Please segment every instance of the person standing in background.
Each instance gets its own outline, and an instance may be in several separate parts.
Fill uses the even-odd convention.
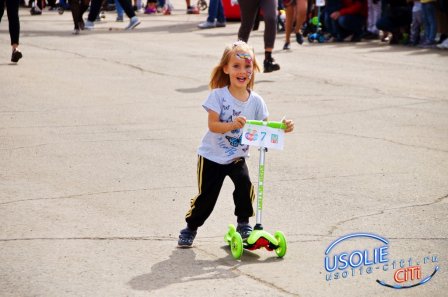
[[[306,15],[308,6],[308,0],[285,0],[283,2],[286,9],[285,32],[285,43],[283,49],[285,50],[290,49],[290,35],[292,31],[294,21],[295,19],[295,30],[296,40],[299,45],[303,45],[303,38],[302,27],[306,19]]]
[[[412,10],[412,20],[410,32],[410,45],[417,46],[420,42],[420,37],[422,29],[423,21],[422,10],[422,6],[420,0],[414,0],[414,2]]]
[[[199,24],[198,27],[200,29],[206,29],[218,27],[225,27],[226,25],[226,20],[224,12],[224,8],[222,2],[222,0],[211,0],[209,1],[208,12],[208,16],[205,22]]]
[[[436,0],[421,0],[423,16],[424,30],[425,39],[422,46],[427,47],[433,47],[436,43],[437,26],[436,13]]]
[[[376,28],[376,23],[381,16],[381,2],[378,0],[368,0],[367,3],[368,8],[367,17],[367,24],[366,28],[365,33],[362,38],[373,39],[378,38],[379,36],[379,31],[377,27]]]
[[[125,30],[131,30],[138,26],[140,23],[140,21],[136,15],[132,6],[130,0],[118,0],[121,6],[124,10],[126,14],[130,19],[130,22],[126,28],[125,26]],[[85,23],[85,29],[90,30],[94,29],[94,22],[99,14],[101,8],[102,0],[92,0],[91,3],[89,14],[86,22]]]
[[[6,4],[7,13],[9,25],[9,31],[12,49],[11,62],[16,63],[22,58],[22,54],[18,47],[19,45],[20,26],[19,15],[19,8],[20,0],[0,0],[0,23],[3,16],[5,8],[5,2]]]
[[[84,25],[83,15],[87,10],[89,6],[89,0],[69,0],[70,5],[70,9],[71,11],[74,24],[74,29],[73,34],[76,35],[80,34],[80,30],[84,30],[85,24]]]
[[[272,51],[274,47],[277,29],[277,0],[238,0],[240,7],[241,23],[238,34],[238,38],[246,43],[254,26],[255,20],[260,9],[261,8],[263,12],[263,18],[265,23],[264,40],[265,57],[263,64],[264,68],[263,72],[267,73],[280,70],[280,66],[275,61],[272,56]]]

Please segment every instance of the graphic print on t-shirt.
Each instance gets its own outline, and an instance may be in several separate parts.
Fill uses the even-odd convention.
[[[242,134],[240,129],[235,129],[230,131],[231,135],[225,135],[225,138],[220,138],[218,142],[220,148],[224,149],[227,156],[233,156],[237,151],[239,146],[243,146],[242,150],[245,152],[248,150],[249,146],[241,144]],[[236,110],[232,108],[231,113],[230,112],[230,105],[226,105],[226,99],[222,97],[222,105],[223,109],[221,110],[220,117],[220,121],[229,123],[233,122],[235,118],[241,115],[242,111],[240,110]]]

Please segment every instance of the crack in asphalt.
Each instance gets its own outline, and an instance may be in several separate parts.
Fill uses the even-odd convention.
[[[335,236],[330,236],[327,234],[311,234],[299,233],[301,234],[287,233],[287,240],[288,244],[297,243],[318,242],[322,242],[323,239],[328,239],[335,238]],[[448,240],[448,237],[392,237],[389,239],[402,239],[423,240]],[[202,242],[215,242],[218,238],[218,240],[222,240],[222,236],[205,236],[207,237],[202,236],[201,239]],[[318,237],[315,239],[299,239],[304,237]],[[175,239],[173,236],[173,240]]]
[[[442,202],[448,198],[448,194],[438,198],[431,202],[425,203],[416,204],[400,206],[377,211],[372,213],[356,216],[346,219],[342,220],[338,222],[334,225],[330,227],[329,231],[325,235],[315,234],[314,235],[306,234],[309,236],[315,236],[332,237],[335,231],[342,225],[348,222],[354,221],[359,219],[364,218],[386,214],[384,213],[388,212],[403,209],[418,207],[422,207],[434,205]],[[176,187],[160,187],[152,188],[130,189],[124,190],[110,191],[87,193],[72,195],[54,197],[34,198],[17,200],[5,202],[0,203],[0,206],[24,202],[44,200],[72,199],[88,196],[102,195],[106,194],[117,193],[123,193],[154,190],[159,190],[183,188],[190,188],[193,186],[178,186]],[[311,242],[316,240],[306,240]]]
[[[430,147],[420,145],[416,145],[408,144],[388,139],[384,138],[368,136],[354,134],[338,132],[330,131],[326,132],[319,132],[322,133],[336,135],[340,135],[359,138],[370,139],[383,141],[402,146],[421,149],[425,149],[427,150],[448,153],[448,150],[446,150]]]
[[[112,241],[116,240],[133,241],[171,241],[174,239],[171,237],[149,236],[124,237],[126,236],[104,237],[100,237],[94,236],[96,237],[46,237],[24,238],[8,238],[0,239],[0,242],[24,241],[54,241],[75,240],[79,240],[100,241]]]
[[[317,78],[317,80],[319,83],[323,83],[330,86],[337,87],[342,87],[346,88],[348,86],[358,88],[360,87],[364,89],[369,89],[376,94],[389,97],[391,96],[390,92],[386,92],[382,89],[375,87],[370,86],[372,85],[361,85],[354,83],[350,83],[346,81],[342,82],[338,80],[334,79],[322,78]],[[439,98],[435,98],[424,97],[426,98],[421,97],[405,96],[398,94],[394,98],[401,98],[405,99],[418,100],[426,102],[445,102]],[[315,82],[316,78],[307,76],[302,74],[296,73],[289,73],[293,76],[302,80],[307,80]],[[347,97],[347,94],[344,95]]]
[[[205,250],[196,247],[194,248],[214,258],[216,258],[218,263],[221,263],[226,266],[231,266],[230,271],[232,271],[238,274],[238,275],[247,277],[255,281],[260,284],[276,290],[282,293],[282,294],[286,294],[290,296],[293,296],[300,297],[300,295],[295,293],[290,292],[283,288],[278,286],[274,283],[267,281],[267,280],[245,272],[240,269],[239,270],[240,263],[236,264],[238,265],[234,265],[233,266],[234,262],[233,260],[231,264],[230,262],[224,259],[221,259],[216,255]]]
[[[448,198],[448,194],[446,195],[438,198],[431,202],[418,204],[407,205],[390,208],[378,211],[368,214],[361,215],[352,217],[348,219],[342,220],[338,222],[334,225],[330,227],[329,231],[327,232],[327,236],[333,236],[333,234],[339,227],[340,226],[348,222],[363,218],[381,215],[386,213],[386,212],[409,208],[420,207],[430,206],[436,204],[444,202],[442,201]]]
[[[142,127],[141,130],[148,131],[169,131],[171,128],[154,128],[148,127],[148,125],[144,123],[115,123],[103,124],[94,123],[90,124],[86,124],[64,125],[42,125],[20,126],[11,126],[5,127],[7,126],[0,127],[0,130],[15,129],[45,129],[74,128],[82,128],[86,127],[88,128],[95,127],[99,127],[110,128],[108,127],[117,128],[126,128],[135,126]],[[60,108],[58,109],[48,110],[32,111],[37,113],[39,112],[42,113],[59,111],[64,109]],[[84,108],[83,106],[78,108]],[[134,129],[129,131],[135,131]],[[26,110],[22,112],[27,112]]]
[[[339,115],[346,115],[350,114],[363,113],[373,111],[384,110],[396,108],[405,108],[408,106],[424,104],[426,104],[429,102],[417,102],[415,103],[411,103],[395,105],[390,105],[379,107],[362,109],[343,111],[337,112],[333,112],[318,114],[306,115],[301,117],[302,119],[307,118],[317,118],[330,116]],[[416,99],[414,98],[409,98],[412,99]]]
[[[298,181],[315,180],[328,179],[339,178],[343,178],[362,177],[369,176],[384,175],[389,174],[387,175],[396,174],[408,174],[405,172],[399,172],[395,173],[389,172],[374,172],[370,173],[363,173],[353,174],[339,175],[319,176],[315,176],[303,178],[295,178],[291,179],[283,178],[279,180],[275,180],[275,182],[285,182]]]
[[[99,60],[121,66],[125,66],[143,73],[148,73],[171,78],[175,77],[179,78],[183,80],[198,81],[194,77],[177,75],[173,73],[165,73],[156,71],[152,71],[136,65],[125,63],[115,60],[98,57],[93,57],[74,52],[69,51],[67,50],[63,50],[59,48],[54,48],[44,47],[34,44],[27,44],[30,46],[44,50],[58,52],[62,53],[69,54],[85,59],[90,59]]]
[[[29,241],[73,241],[77,240],[84,241],[148,241],[169,242],[178,240],[173,236],[104,236],[82,236],[80,237],[34,237],[12,238],[0,238],[0,242]],[[333,238],[335,237],[321,234],[306,235],[288,234],[288,244],[298,243],[321,242],[325,238]],[[448,240],[448,237],[388,237],[388,239],[401,240],[438,240],[443,241]],[[200,241],[204,243],[209,242],[216,242],[216,240],[222,241],[222,236],[214,236],[212,237],[202,237]],[[316,239],[295,239],[291,240],[291,238],[303,236],[309,236],[320,237]],[[195,246],[195,248],[211,255],[210,253]]]
[[[397,240],[395,239],[402,240],[448,240],[448,237],[441,237],[433,238],[435,237],[421,238],[404,237],[388,237],[388,239],[392,239]]]
[[[318,242],[322,241],[322,239],[330,238],[334,238],[336,236],[330,236],[326,234],[317,234],[295,233],[288,233],[287,236],[287,242],[290,243],[295,243],[314,242]],[[448,237],[395,237],[390,239],[404,239],[425,240],[448,240]],[[217,239],[221,241],[222,240],[222,236],[201,236],[201,241],[204,242],[215,242]],[[315,239],[297,239],[303,237],[318,237]],[[172,238],[173,240],[178,238],[172,237]],[[293,240],[290,239],[293,238]]]
[[[11,148],[0,148],[0,151],[12,151],[16,150],[25,149],[36,148],[44,146],[56,144],[57,143],[41,143],[43,144],[38,144],[30,146],[15,147]]]
[[[137,139],[112,139],[96,140],[76,141],[79,143],[92,143],[111,142],[119,142],[140,141],[161,141],[169,139],[170,138],[141,138]],[[68,142],[44,143],[30,146],[26,146],[9,148],[0,148],[0,151],[12,151],[24,149],[28,149],[52,145],[52,146],[57,145],[71,143],[74,141],[70,141]]]
[[[91,196],[108,194],[117,193],[123,193],[134,192],[154,190],[176,189],[183,188],[194,188],[194,186],[177,186],[173,187],[155,187],[151,188],[129,189],[119,190],[113,191],[109,191],[97,192],[77,194],[64,196],[52,197],[45,197],[37,198],[23,199],[4,202],[1,202],[0,205],[5,205],[17,203],[34,201],[43,200],[50,200],[67,199],[71,199],[78,198],[86,196]]]
[[[71,143],[91,143],[114,142],[119,142],[142,141],[159,141],[172,140],[172,138],[168,137],[164,137],[166,138],[145,138],[123,139],[113,139],[93,140],[71,141],[64,142],[46,143],[38,144],[30,146],[26,146],[9,148],[0,148],[0,151],[12,151],[24,149],[30,149],[44,146],[55,145],[59,145]],[[194,137],[177,137],[175,141],[197,139]],[[111,134],[108,132],[104,133],[102,134]],[[129,132],[125,132],[123,133],[127,133]]]

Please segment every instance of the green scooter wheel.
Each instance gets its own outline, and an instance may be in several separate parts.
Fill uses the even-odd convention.
[[[231,239],[233,234],[236,233],[236,228],[233,224],[229,224],[229,229],[227,233],[225,234],[224,239],[225,242],[230,245],[231,243]]]
[[[243,241],[241,235],[237,232],[236,232],[232,235],[230,244],[232,256],[235,258],[233,259],[240,259],[242,255],[243,251]]]
[[[286,239],[284,235],[281,231],[277,231],[276,233],[275,231],[274,237],[277,239],[278,243],[278,247],[275,251],[278,257],[282,257],[286,254],[287,248],[287,244]]]

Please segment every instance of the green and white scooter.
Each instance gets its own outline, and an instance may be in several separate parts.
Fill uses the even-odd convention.
[[[270,251],[274,250],[278,257],[282,257],[286,254],[287,248],[287,243],[284,235],[281,231],[277,231],[272,235],[264,230],[261,222],[262,216],[262,210],[264,187],[265,153],[267,152],[267,148],[262,146],[260,148],[258,180],[257,199],[256,222],[254,229],[246,240],[243,240],[240,234],[236,231],[236,227],[232,224],[229,225],[229,229],[224,238],[225,242],[230,245],[232,256],[236,259],[240,259],[244,249],[250,250],[254,250],[262,248],[265,248]],[[278,129],[285,129],[286,126],[283,122],[247,120],[246,124],[265,126]]]

